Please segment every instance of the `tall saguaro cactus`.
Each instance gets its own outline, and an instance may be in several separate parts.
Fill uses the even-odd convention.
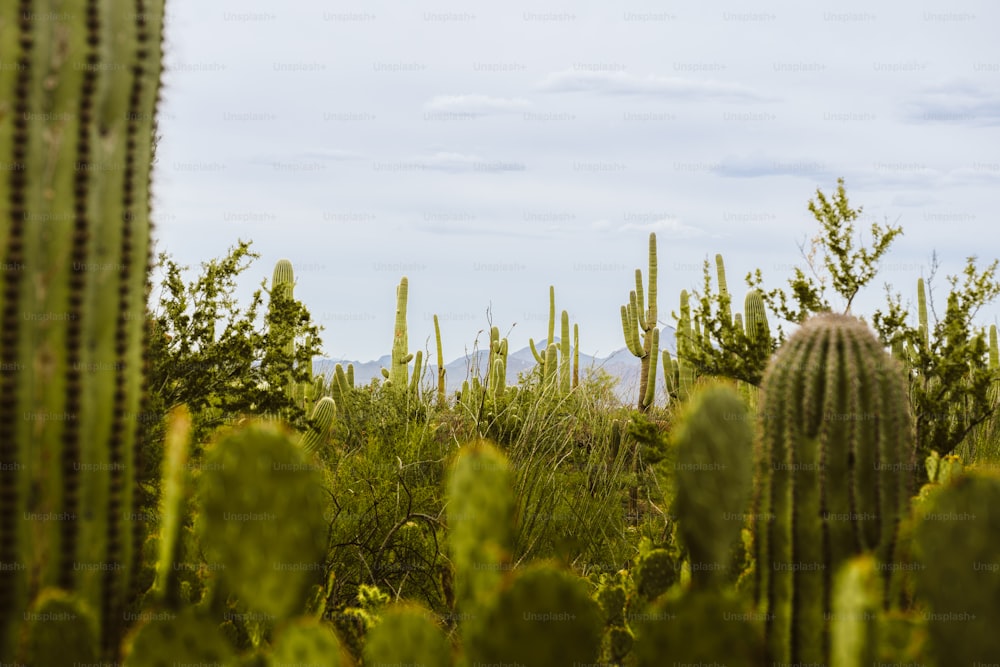
[[[830,663],[831,576],[853,556],[871,552],[886,568],[883,582],[887,592],[899,521],[907,514],[914,453],[906,383],[901,369],[865,324],[850,315],[823,314],[806,321],[771,361],[762,383],[764,431],[758,453],[755,519],[756,569],[756,596],[767,616],[767,641],[772,661],[787,663]]]
[[[651,233],[649,237],[648,266],[648,287],[644,296],[641,268],[635,271],[635,290],[630,292],[628,304],[621,306],[621,320],[626,343],[633,355],[641,359],[641,369],[639,386],[638,409],[646,412],[655,399],[655,381],[650,381],[650,373],[655,376],[658,354],[654,349],[654,340],[658,340],[656,296],[657,286],[657,259],[655,234]]]
[[[405,391],[409,383],[409,363],[413,358],[413,354],[408,353],[408,346],[406,313],[408,294],[408,279],[404,276],[397,287],[396,294],[397,301],[396,306],[394,330],[394,336],[391,353],[391,367],[388,378],[392,386],[398,387]]]
[[[135,1],[90,0],[74,11],[57,11],[51,2],[20,0],[0,22],[0,202],[0,462],[0,662],[14,663],[18,634],[31,600],[47,587],[69,591],[94,612],[106,657],[114,654],[134,568],[139,523],[131,520],[138,490],[134,480],[138,457],[139,416],[146,407],[146,290],[150,256],[150,180],[161,63],[163,0]]]

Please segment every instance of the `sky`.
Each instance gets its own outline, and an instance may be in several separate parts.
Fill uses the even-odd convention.
[[[931,252],[939,256],[935,303],[946,299],[945,275],[959,273],[971,254],[985,264],[1000,256],[996,211],[1000,192],[1000,4],[983,2],[794,3],[680,2],[384,2],[170,0],[167,4],[164,71],[154,197],[157,249],[194,268],[245,238],[262,257],[245,273],[240,294],[248,297],[282,257],[293,261],[297,296],[322,326],[325,356],[366,361],[390,353],[397,283],[409,277],[409,348],[434,350],[433,314],[439,315],[446,360],[468,353],[492,321],[517,349],[546,336],[549,286],[555,286],[556,307],[579,325],[581,351],[602,357],[624,346],[619,311],[634,287],[634,269],[646,270],[648,234],[657,234],[659,321],[673,326],[681,291],[701,287],[703,261],[722,253],[735,303],[742,304],[745,274],[759,267],[769,288],[781,286],[803,262],[798,246],[819,229],[807,207],[818,189],[831,196],[842,176],[852,206],[864,208],[856,226],[867,233],[873,222],[904,227],[873,284],[855,300],[855,313],[866,313],[884,303],[884,282],[914,303],[916,278],[929,275]],[[981,323],[996,323],[996,303]]]

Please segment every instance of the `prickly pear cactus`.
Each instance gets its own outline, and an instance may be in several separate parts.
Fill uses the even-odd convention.
[[[603,624],[600,606],[591,598],[586,581],[547,563],[539,563],[513,573],[486,611],[482,622],[464,636],[467,661],[473,664],[511,663],[532,667],[594,663],[599,656]]]
[[[229,666],[237,663],[234,652],[224,635],[216,628],[212,620],[201,615],[193,608],[189,608],[178,614],[167,612],[151,612],[145,621],[126,641],[124,667],[168,667],[181,664],[208,664]]]
[[[682,591],[675,589],[638,615],[633,625],[636,635],[634,650],[638,667],[661,667],[665,665],[704,665],[721,664],[733,667],[755,667],[766,664],[761,617],[751,611],[740,597],[731,593],[708,589]]]
[[[464,447],[452,465],[448,481],[448,505],[447,509],[448,539],[456,576],[456,605],[465,611],[484,603],[501,581],[505,570],[509,568],[515,506],[511,478],[506,457],[487,442],[482,441]]]
[[[637,566],[635,577],[638,594],[647,600],[653,600],[665,592],[679,580],[680,569],[674,556],[667,549],[652,549],[640,555],[636,562]]]
[[[677,451],[676,469],[677,489],[675,504],[682,539],[689,552],[693,583],[697,585],[707,585],[724,574],[732,547],[739,539],[753,484],[753,432],[751,418],[738,394],[729,386],[718,385],[699,390],[688,404],[673,433]]]
[[[339,667],[350,663],[346,660],[341,646],[336,635],[329,626],[315,619],[298,619],[280,629],[268,654],[269,665],[308,665],[312,667]]]
[[[43,665],[55,667],[75,667],[80,664],[98,662],[97,649],[99,645],[96,620],[93,613],[78,597],[52,587],[41,593],[25,616],[27,629],[21,659],[25,665]]]
[[[364,647],[365,665],[398,665],[407,664],[422,665],[426,667],[449,667],[452,663],[452,652],[447,638],[438,625],[432,620],[431,613],[425,609],[404,604],[396,604],[384,613],[379,623],[368,632]]]
[[[307,589],[324,578],[321,568],[326,546],[327,524],[323,517],[325,500],[320,473],[307,460],[302,450],[277,426],[260,422],[224,437],[208,450],[199,485],[199,535],[209,562],[216,564],[227,587],[253,610],[280,619],[303,610]]]
[[[926,613],[931,655],[942,665],[989,663],[1000,656],[1000,605],[1000,477],[983,473],[967,473],[948,484],[938,487],[920,509],[914,537],[914,553],[923,568],[914,572],[918,596],[930,606]]]

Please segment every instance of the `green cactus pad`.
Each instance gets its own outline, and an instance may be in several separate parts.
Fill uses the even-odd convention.
[[[320,566],[326,546],[327,525],[323,518],[324,498],[321,476],[301,451],[281,430],[271,424],[259,423],[229,435],[218,442],[208,452],[199,485],[200,514],[198,522],[199,532],[208,560],[220,565],[220,574],[230,589],[253,610],[280,618],[301,610],[309,586],[320,582]]]
[[[378,624],[368,632],[364,647],[365,665],[401,665],[406,664],[421,665],[425,667],[447,667],[452,664],[451,648],[445,635],[434,621],[429,611],[418,607],[395,605],[383,614]]]
[[[515,573],[484,614],[483,623],[466,636],[467,657],[471,663],[489,664],[504,663],[520,664],[526,667],[542,667],[594,663],[599,656],[603,624],[600,606],[591,598],[586,581],[544,562]]]
[[[659,667],[684,664],[701,665],[721,664],[730,667],[757,667],[765,664],[762,625],[758,614],[749,611],[739,597],[730,593],[704,589],[683,592],[675,591],[662,598],[643,612],[635,614],[632,626],[636,636],[634,650],[638,667]]]
[[[181,664],[197,664],[230,665],[237,664],[234,652],[222,633],[215,627],[211,619],[198,614],[195,610],[190,608],[179,614],[168,612],[150,612],[147,619],[126,642],[124,667],[170,667]]]
[[[608,650],[609,656],[612,662],[619,663],[623,661],[628,654],[632,651],[634,644],[634,637],[630,631],[624,627],[614,626],[607,631]]]
[[[639,558],[635,575],[637,590],[640,595],[649,600],[653,600],[665,592],[678,581],[680,572],[678,564],[671,553],[664,549],[653,549]]]
[[[606,626],[620,626],[624,625],[624,610],[627,598],[626,590],[623,585],[605,584],[600,587],[597,592],[595,597],[602,609],[604,620]]]
[[[448,483],[448,505],[447,510],[448,538],[456,574],[457,599],[459,605],[474,605],[485,597],[499,584],[508,561],[512,541],[515,506],[511,478],[506,457],[487,442],[483,441],[463,448],[451,467]]]
[[[58,589],[50,588],[43,591],[29,609],[25,616],[26,635],[22,649],[25,664],[58,667],[97,662],[99,643],[96,620],[93,614],[78,597]]]
[[[926,616],[932,653],[942,666],[994,662],[1000,654],[1000,536],[1000,476],[970,472],[933,491],[928,502],[922,503],[914,537],[914,554],[924,567],[914,573],[917,593],[929,606]]]
[[[673,434],[677,450],[676,472],[677,478],[676,512],[679,518],[681,536],[689,551],[693,577],[695,581],[709,581],[724,572],[732,546],[739,538],[753,483],[753,432],[751,418],[738,394],[729,386],[717,385],[699,391],[688,404]]]
[[[269,667],[292,667],[298,665],[308,665],[312,667],[337,667],[350,663],[343,657],[343,650],[334,631],[326,624],[314,619],[300,619],[282,628],[272,646],[267,663]]]

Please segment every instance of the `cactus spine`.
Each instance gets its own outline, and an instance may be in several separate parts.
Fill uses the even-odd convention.
[[[651,233],[649,238],[648,261],[648,287],[644,297],[641,268],[635,271],[635,290],[630,292],[628,304],[621,307],[621,318],[623,331],[628,348],[633,355],[641,359],[641,368],[639,385],[638,410],[646,412],[655,399],[655,382],[651,383],[649,377],[651,373],[655,376],[658,355],[653,351],[654,339],[658,339],[656,298],[657,286],[657,259],[655,234]],[[653,391],[648,391],[651,386]]]
[[[55,586],[79,594],[95,611],[105,655],[112,657],[132,574],[139,522],[128,521],[138,491],[133,479],[139,452],[137,414],[145,409],[145,294],[150,256],[150,170],[160,74],[162,3],[155,0],[132,12],[100,0],[88,2],[87,11],[53,12],[49,4],[24,0],[7,9],[0,33],[0,88],[0,160],[7,166],[0,181],[0,324],[0,449],[0,563],[21,565],[0,570],[0,662],[14,663],[16,638],[26,609],[41,587]],[[25,516],[50,514],[71,517],[60,521],[24,520]]]
[[[914,455],[906,384],[900,368],[885,352],[866,324],[848,315],[824,314],[808,319],[770,362],[762,385],[762,413],[768,416],[758,454],[758,485],[754,515],[756,531],[756,598],[767,614],[767,643],[775,662],[830,662],[829,616],[832,600],[830,577],[852,556],[872,551],[882,564],[893,560],[898,523],[909,507],[909,485]]]

